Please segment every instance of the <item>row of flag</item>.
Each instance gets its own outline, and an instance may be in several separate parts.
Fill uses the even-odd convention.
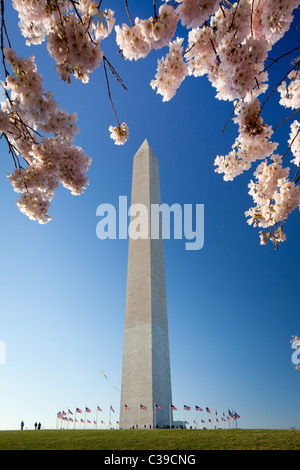
[[[72,417],[74,414],[69,408],[67,412],[65,411],[59,411],[57,414],[57,419],[61,419],[63,421],[73,423],[75,427],[75,423],[86,424],[92,424],[92,420],[86,419],[86,413],[91,413],[92,411],[89,407],[85,407],[84,411],[85,415],[85,418],[77,419],[77,414],[82,414],[83,410],[79,408],[76,408],[74,418]],[[98,407],[97,405],[96,412],[96,418],[97,419],[93,420],[93,424],[97,426],[98,422],[98,412],[102,412],[102,410],[99,405]],[[115,412],[115,411],[111,405],[110,406],[110,412],[116,413]],[[100,422],[101,425],[105,425],[105,423],[102,419]],[[109,425],[112,426],[112,424],[110,420],[109,421]],[[119,421],[117,420],[116,424],[118,425]]]
[[[226,419],[225,418],[225,413],[223,409],[222,412],[222,416],[221,420],[223,421],[235,419],[239,419],[240,417],[236,412],[230,411],[228,408],[228,415]],[[198,411],[203,412],[204,410],[200,406],[196,405],[195,406],[195,411]],[[191,407],[187,405],[183,405],[183,410],[186,411],[190,411]],[[177,407],[172,404],[170,404],[170,409],[176,411],[178,411]],[[162,410],[162,408],[159,404],[155,404],[155,410]],[[147,406],[140,404],[140,410],[147,410]],[[211,409],[209,407],[205,407],[205,412],[207,413],[211,413]],[[130,410],[129,405],[125,404],[125,410],[131,411]],[[219,415],[218,414],[216,408],[215,410],[215,416]],[[216,421],[219,422],[219,421],[216,417]],[[203,419],[202,422],[204,422]]]
[[[92,421],[86,418],[86,413],[90,413],[93,411],[89,408],[85,406],[85,409],[76,408],[75,413],[75,417],[73,412],[69,408],[67,412],[65,411],[59,411],[56,418],[66,422],[74,423],[74,427],[76,423],[85,424],[92,424]],[[234,411],[230,411],[229,408],[227,417],[223,409],[219,420],[218,415],[217,409],[215,409],[215,423],[219,423],[220,421],[225,422],[229,420],[236,420],[241,417]],[[209,407],[202,408],[196,404],[195,406],[194,411],[204,412],[211,414],[212,412]],[[97,426],[98,422],[98,412],[102,412],[101,406],[97,406],[96,411],[96,418],[93,422],[93,424]],[[193,407],[183,404],[183,411],[191,411]],[[77,419],[77,414],[82,414],[84,410],[85,415],[85,419]],[[140,403],[139,410],[147,410],[147,406]],[[170,404],[170,410],[174,411],[178,411],[178,408],[172,404]],[[155,404],[155,411],[158,410],[158,411],[162,410],[162,406]],[[114,408],[110,404],[109,412],[115,413]],[[130,412],[130,407],[125,403],[125,410]],[[200,421],[203,425],[207,422],[202,418]],[[189,425],[190,423],[184,419],[183,420],[186,425]],[[214,421],[209,418],[207,423],[211,423]],[[105,425],[105,423],[102,419],[100,422],[101,425]],[[113,426],[112,425],[111,421],[109,416],[109,426]],[[192,422],[197,426],[197,421],[195,420]],[[116,423],[118,426],[119,422],[117,419]]]

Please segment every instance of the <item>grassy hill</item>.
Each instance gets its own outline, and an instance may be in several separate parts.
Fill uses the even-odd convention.
[[[16,431],[0,431],[0,450],[116,450],[149,450],[153,451],[160,450],[169,451],[192,450],[300,450],[300,430],[243,430],[239,429],[229,430],[175,430],[64,430]]]

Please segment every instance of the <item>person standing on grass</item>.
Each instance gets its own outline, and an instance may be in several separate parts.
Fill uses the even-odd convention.
[[[22,420],[21,425],[21,430],[23,430],[24,426],[24,422]]]

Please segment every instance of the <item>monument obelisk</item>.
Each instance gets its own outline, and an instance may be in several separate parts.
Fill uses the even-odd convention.
[[[164,261],[163,242],[161,235],[151,240],[151,204],[161,204],[160,192],[159,169],[158,162],[146,139],[135,155],[133,161],[131,207],[136,204],[141,204],[147,208],[148,226],[148,236],[134,239],[129,236],[128,263],[123,353],[120,411],[120,428],[148,428],[169,426],[172,421],[171,408],[171,383],[168,326]]]

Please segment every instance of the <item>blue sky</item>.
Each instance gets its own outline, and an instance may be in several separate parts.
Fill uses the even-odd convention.
[[[244,213],[252,203],[246,187],[253,172],[242,175],[233,182],[225,182],[214,171],[215,156],[227,154],[236,136],[237,128],[232,122],[221,132],[232,110],[232,104],[215,100],[215,91],[205,78],[187,78],[173,99],[165,104],[148,84],[155,75],[157,59],[166,54],[166,49],[154,53],[145,60],[126,62],[117,54],[114,32],[103,44],[103,49],[129,89],[126,93],[111,76],[111,91],[120,121],[128,122],[130,136],[126,145],[117,147],[110,138],[108,127],[115,122],[107,94],[103,66],[96,70],[86,86],[73,79],[69,86],[61,82],[44,46],[26,47],[17,27],[17,13],[6,3],[6,21],[12,44],[21,56],[35,55],[39,72],[43,74],[45,90],[52,90],[61,107],[70,112],[78,111],[80,131],[75,140],[93,160],[89,173],[90,185],[82,196],[74,197],[64,187],[57,190],[49,214],[54,218],[49,224],[39,225],[20,213],[15,204],[17,197],[5,175],[14,168],[5,144],[1,141],[0,185],[1,215],[0,246],[0,339],[6,345],[6,362],[0,365],[0,429],[16,429],[22,419],[30,430],[36,420],[44,427],[55,428],[57,411],[88,407],[92,410],[90,418],[94,420],[97,404],[104,410],[99,418],[108,423],[110,403],[117,412],[111,416],[114,425],[118,416],[121,378],[128,240],[99,240],[96,235],[98,205],[104,203],[117,204],[120,195],[131,196],[132,157],[146,137],[159,161],[162,201],[169,204],[205,204],[205,243],[200,251],[185,251],[184,240],[168,240],[164,241],[173,402],[179,411],[174,413],[174,419],[182,419],[182,404],[206,406],[219,411],[233,409],[241,416],[238,425],[244,428],[300,428],[299,393],[300,373],[292,367],[290,336],[300,334],[298,295],[299,281],[299,215],[297,210],[286,223],[287,240],[276,252],[272,246],[260,246],[257,230],[247,225]],[[264,111],[264,121],[276,126],[288,113],[278,107],[276,93]],[[274,48],[273,59],[296,46],[296,34],[294,29]],[[152,3],[130,1],[132,16],[146,17],[152,15]],[[280,143],[279,152],[286,152],[289,127],[286,123],[274,136]],[[272,67],[271,90],[281,77],[288,60]],[[125,8],[113,1],[106,4],[117,12],[118,23],[127,21]],[[195,412],[185,412],[185,419],[192,422]],[[101,368],[110,380],[102,377]]]

